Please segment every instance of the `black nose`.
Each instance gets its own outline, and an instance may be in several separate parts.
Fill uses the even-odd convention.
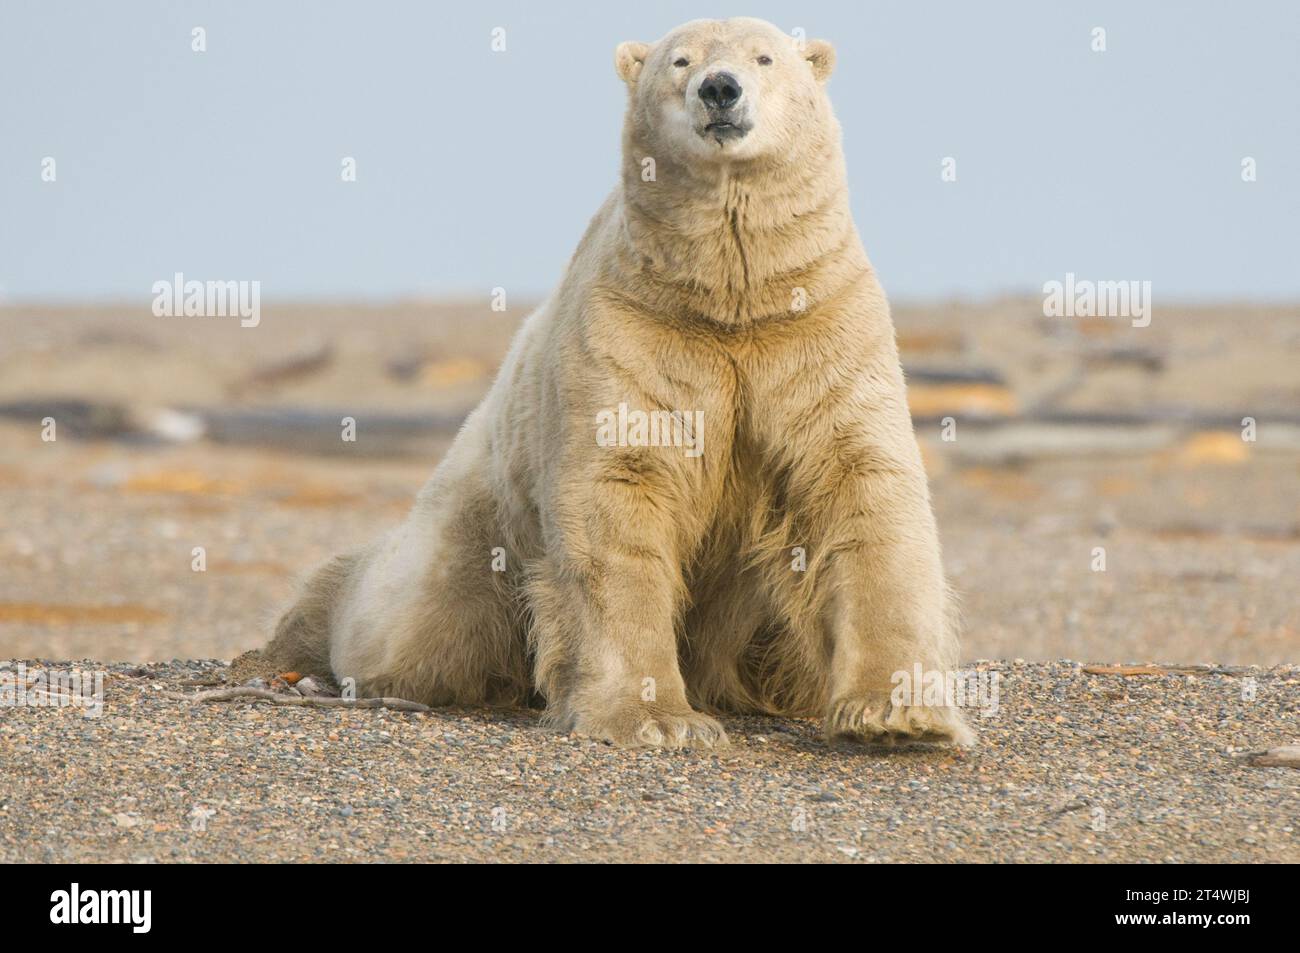
[[[725,109],[731,107],[741,98],[742,88],[734,76],[725,72],[720,72],[706,77],[704,81],[699,88],[699,96],[708,107],[715,109]]]

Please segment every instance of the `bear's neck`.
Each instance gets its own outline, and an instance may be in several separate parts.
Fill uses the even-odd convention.
[[[630,282],[646,306],[668,313],[683,314],[725,325],[743,325],[806,311],[831,298],[870,267],[852,224],[839,136],[802,144],[802,153],[779,160],[720,163],[683,163],[659,156],[650,167],[643,159],[653,153],[625,132],[621,203],[620,255],[616,259],[620,283]]]

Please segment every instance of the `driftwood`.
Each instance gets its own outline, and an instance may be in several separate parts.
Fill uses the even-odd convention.
[[[1284,745],[1263,751],[1251,752],[1246,755],[1248,763],[1254,766],[1261,767],[1279,766],[1300,769],[1300,745]]]
[[[1137,665],[1109,664],[1084,665],[1081,670],[1088,674],[1121,676],[1125,677],[1143,675],[1215,675],[1248,676],[1256,673],[1253,669],[1243,666],[1230,666],[1199,664],[1167,664],[1150,663]]]
[[[279,693],[267,689],[248,686],[241,686],[191,694],[177,693],[167,693],[167,696],[196,703],[229,701],[244,698],[265,700],[277,705],[313,707],[338,707],[360,709],[375,709],[382,708],[399,711],[416,712],[428,712],[430,707],[421,703],[395,697],[378,697],[350,699],[330,696],[298,696]]]

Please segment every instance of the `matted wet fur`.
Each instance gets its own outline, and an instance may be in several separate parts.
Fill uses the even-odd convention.
[[[655,44],[624,43],[615,64],[629,90],[621,183],[595,215],[556,292],[520,329],[491,391],[469,419],[402,525],[363,551],[336,559],[315,574],[279,626],[266,655],[278,667],[355,679],[359,694],[399,696],[436,705],[521,704],[540,696],[554,726],[629,745],[708,746],[726,742],[714,712],[759,712],[825,717],[828,736],[969,741],[970,733],[954,708],[891,704],[893,672],[952,671],[958,662],[957,626],[943,573],[924,471],[911,425],[888,305],[851,221],[839,129],[823,87],[835,60],[830,45],[816,40],[800,48],[769,23],[741,19],[687,23]],[[598,441],[601,417],[624,411],[680,411],[694,426],[671,446]]]

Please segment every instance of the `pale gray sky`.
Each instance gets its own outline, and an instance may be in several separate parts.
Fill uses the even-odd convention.
[[[833,41],[840,59],[829,89],[843,124],[855,215],[870,255],[894,298],[916,300],[1034,290],[1070,270],[1085,278],[1151,280],[1154,295],[1168,299],[1300,297],[1300,5],[1292,2],[1154,3],[933,2],[425,2],[65,2],[6,0],[0,7],[0,287],[7,299],[151,299],[151,283],[182,270],[188,278],[260,280],[264,298],[388,299],[413,295],[486,294],[497,285],[523,297],[544,293],[556,280],[590,217],[615,181],[624,91],[611,66],[613,47],[623,39],[653,40],[681,21],[704,16],[753,15]],[[339,181],[343,156],[357,158],[358,182]],[[942,157],[957,158],[957,183],[939,180]],[[490,30],[506,28],[507,52],[490,51]],[[207,52],[190,51],[194,26],[207,29]],[[1240,180],[1245,155],[1257,160],[1258,182]],[[1107,52],[1089,49],[1096,25],[1107,29]],[[56,158],[57,182],[41,182],[41,161]]]

